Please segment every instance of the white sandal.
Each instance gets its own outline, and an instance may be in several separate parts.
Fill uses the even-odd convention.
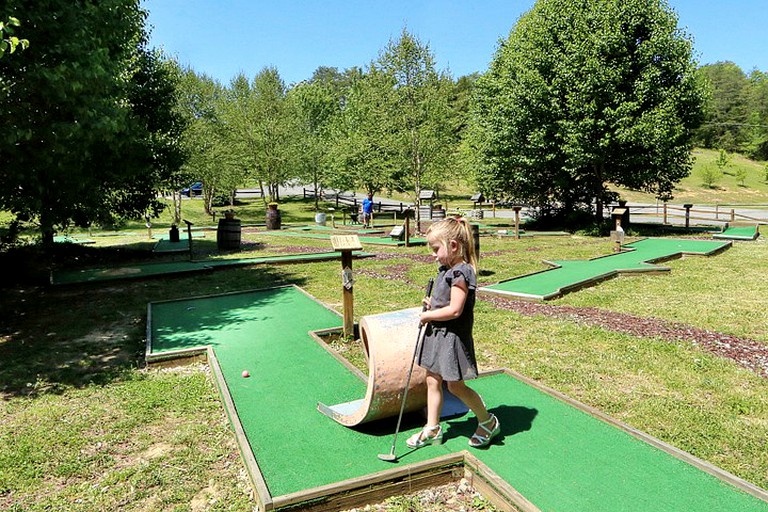
[[[484,447],[490,444],[494,437],[496,437],[501,431],[499,419],[494,415],[492,413],[487,421],[478,423],[478,427],[485,431],[486,435],[474,433],[469,441],[469,446],[476,448]],[[489,429],[488,426],[495,420],[495,425],[493,429]]]
[[[442,443],[443,432],[440,424],[433,426],[426,426],[419,432],[413,435],[405,441],[410,448],[419,448],[429,444],[438,445]],[[436,433],[432,435],[435,431]]]

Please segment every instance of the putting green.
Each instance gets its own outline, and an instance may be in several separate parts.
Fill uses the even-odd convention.
[[[336,403],[357,399],[365,390],[365,382],[311,338],[307,331],[340,326],[341,318],[293,286],[273,289],[150,304],[148,358],[211,344],[248,443],[240,448],[252,452],[272,498],[362,477],[392,468],[468,449],[466,443],[475,426],[475,419],[467,417],[446,421],[445,444],[414,451],[407,450],[403,441],[420,427],[424,420],[417,416],[406,416],[397,446],[398,464],[381,461],[376,456],[389,450],[395,418],[352,429],[345,428],[316,410],[317,402]],[[655,447],[551,394],[505,372],[472,381],[471,385],[479,391],[504,426],[500,438],[488,450],[472,450],[473,455],[542,510],[570,512],[720,510],[735,512],[768,511],[768,503]],[[241,377],[246,368],[251,377]]]
[[[317,233],[306,231],[271,230],[259,233],[277,236],[309,238],[330,240],[331,234]],[[392,245],[396,246],[405,245],[404,241],[393,239],[390,237],[374,237],[358,236],[361,243],[384,245]],[[426,239],[413,237],[408,240],[411,245],[426,245]]]
[[[66,235],[61,235],[57,236],[54,236],[54,242],[57,243],[85,244],[92,244],[96,242],[89,238],[82,238],[74,237]]]
[[[159,263],[141,263],[128,266],[105,268],[52,271],[50,280],[51,284],[58,285],[113,280],[146,278],[193,272],[203,272],[222,267],[264,264],[292,263],[340,259],[340,252],[330,252],[299,254],[246,258],[228,258],[213,260],[186,261]],[[353,257],[358,258],[375,256],[361,251],[353,251]]]
[[[732,226],[728,227],[721,233],[714,234],[712,238],[721,239],[746,240],[755,240],[759,235],[759,228],[757,224],[753,226]]]
[[[657,238],[649,238],[622,246],[625,251],[588,260],[559,260],[547,262],[555,268],[514,278],[481,288],[487,292],[541,300],[547,300],[556,298],[567,292],[583,287],[592,285],[602,280],[616,276],[620,273],[637,272],[653,272],[668,271],[669,267],[661,267],[652,263],[670,259],[684,254],[703,255],[712,255],[730,246],[731,242]]]

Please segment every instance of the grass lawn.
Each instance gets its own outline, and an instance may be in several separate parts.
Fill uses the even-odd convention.
[[[248,480],[216,391],[205,366],[164,369],[143,368],[147,302],[293,283],[340,311],[342,298],[337,261],[278,266],[235,267],[198,275],[53,288],[23,283],[4,290],[0,297],[3,320],[0,332],[0,509],[15,511],[70,510],[252,510]],[[509,310],[479,299],[476,312],[476,348],[482,368],[510,367],[758,485],[768,488],[768,379],[687,340],[663,335],[636,336],[567,316]],[[768,242],[762,237],[753,242],[735,242],[732,248],[712,258],[690,257],[670,262],[671,274],[616,278],[547,304],[547,311],[611,312],[636,322],[665,321],[768,345]],[[424,247],[364,247],[379,257],[355,261],[355,317],[418,305],[427,279],[436,271]],[[575,237],[481,238],[480,282],[489,283],[545,268],[541,260],[588,258],[610,253],[612,243],[605,238]],[[286,238],[244,232],[242,257],[331,248],[326,240]],[[146,228],[140,223],[124,227],[122,236],[95,236],[97,249],[127,243],[130,259],[146,258]],[[312,222],[312,204],[288,199],[281,206],[284,222]],[[358,343],[352,341],[335,344],[353,363],[365,368]],[[244,222],[257,222],[263,206],[249,204],[236,207]],[[185,216],[194,218],[196,225],[211,225],[193,200],[185,202]],[[215,236],[210,233],[196,246],[196,258],[215,251]],[[102,263],[97,259],[81,256],[77,262]],[[168,230],[159,220],[157,230]]]

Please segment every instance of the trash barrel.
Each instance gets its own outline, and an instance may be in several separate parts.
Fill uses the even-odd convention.
[[[221,250],[237,250],[240,248],[241,240],[241,221],[238,219],[228,219],[224,218],[219,220],[217,231],[217,247]]]

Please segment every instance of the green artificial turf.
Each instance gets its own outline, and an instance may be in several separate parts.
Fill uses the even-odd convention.
[[[321,239],[330,240],[331,234],[315,233],[308,231],[273,230],[275,231],[265,231],[259,234],[266,234],[279,236]],[[403,240],[399,240],[384,236],[378,237],[364,236],[360,236],[359,239],[361,243],[375,244],[380,245],[390,245],[397,246],[406,244]],[[417,238],[413,237],[408,240],[411,245],[422,245],[426,244],[426,240],[422,238]]]
[[[709,255],[726,247],[729,242],[675,239],[649,238],[623,246],[626,251],[588,260],[562,260],[552,261],[556,268],[515,278],[482,288],[486,291],[542,299],[556,298],[569,288],[592,283],[615,275],[620,272],[658,271],[663,269],[648,262],[672,258],[680,254],[688,254]]]
[[[727,484],[695,467],[635,438],[627,433],[543,392],[507,375],[494,375],[470,383],[484,398],[490,410],[498,416],[503,426],[500,443],[482,451],[473,451],[489,467],[542,510],[570,512],[710,511],[768,511],[768,504]],[[474,421],[450,420],[447,435],[452,436],[455,427],[457,437],[450,440],[447,446],[459,449],[474,429]]]
[[[294,287],[280,288],[151,304],[150,341],[153,354],[206,345],[213,346],[250,447],[273,497],[336,483],[394,467],[392,463],[379,460],[376,454],[389,452],[394,418],[351,429],[341,426],[316,410],[316,402],[337,403],[358,399],[365,394],[365,384],[314,340],[307,331],[340,326],[341,318]],[[503,424],[502,434],[490,448],[472,453],[542,510],[570,512],[722,510],[733,512],[768,511],[768,504],[572,406],[504,373],[471,381]],[[404,420],[397,447],[398,464],[406,464],[465,449],[477,422],[470,415],[445,422],[445,444],[413,451],[406,448],[404,440],[419,429],[424,419],[410,414]],[[241,377],[243,369],[251,372],[248,378]]]
[[[757,238],[759,234],[758,225],[753,226],[744,226],[728,227],[721,233],[714,234],[712,238],[723,239],[746,240],[753,240]]]
[[[181,273],[210,271],[218,267],[250,265],[272,263],[291,263],[313,261],[325,261],[335,259],[340,259],[340,252],[333,251],[320,253],[294,254],[274,256],[242,258],[227,258],[211,260],[184,261],[160,263],[139,263],[128,266],[105,268],[53,271],[51,275],[51,283],[55,285],[83,283],[88,282],[125,279],[133,279],[155,277]],[[374,256],[372,254],[360,251],[353,251],[352,255],[357,258]]]

